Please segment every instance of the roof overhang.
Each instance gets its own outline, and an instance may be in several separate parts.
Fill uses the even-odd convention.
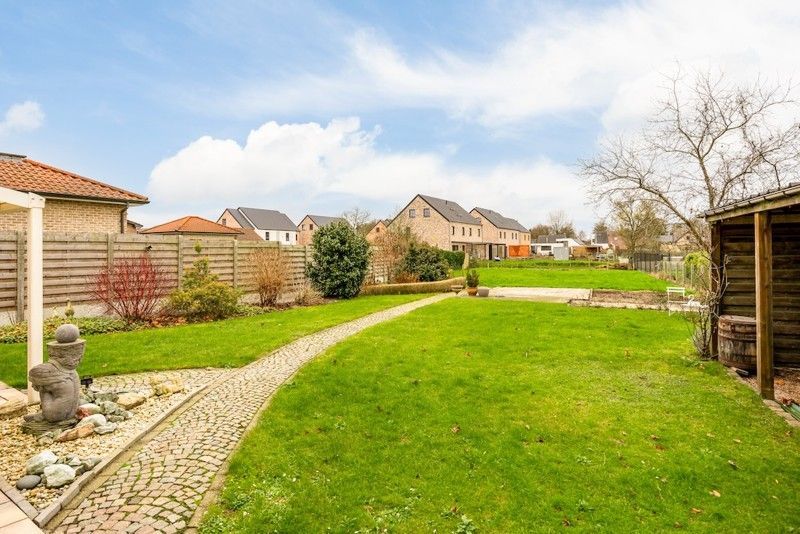
[[[43,197],[34,193],[25,193],[4,187],[0,187],[0,212],[11,212],[25,210],[33,208],[44,208],[45,200]]]
[[[724,206],[712,209],[705,212],[702,216],[709,222],[714,222],[741,216],[755,214],[753,213],[768,211],[800,205],[800,183],[795,183],[783,188],[775,190]]]

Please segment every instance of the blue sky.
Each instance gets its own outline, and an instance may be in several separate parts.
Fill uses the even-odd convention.
[[[530,226],[543,220],[550,209],[566,209],[585,230],[603,210],[586,204],[581,183],[575,176],[576,160],[591,155],[604,137],[634,131],[651,112],[664,76],[679,62],[686,69],[720,69],[741,80],[759,74],[775,79],[797,78],[800,11],[796,2],[695,2],[667,0],[632,2],[94,2],[0,2],[0,151],[15,152],[150,196],[151,205],[131,211],[131,217],[149,225],[191,213],[214,218],[228,205],[282,209],[297,221],[306,213],[337,214],[356,205],[386,217],[418,191],[458,200],[468,209],[477,204],[503,212]]]

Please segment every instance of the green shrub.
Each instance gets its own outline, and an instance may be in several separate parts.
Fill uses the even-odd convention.
[[[467,287],[473,288],[478,287],[479,283],[479,275],[476,270],[472,269],[466,273],[466,283]]]
[[[239,291],[219,281],[217,276],[210,271],[208,258],[201,258],[194,262],[193,266],[184,273],[181,288],[174,291],[169,298],[170,309],[192,321],[211,319],[215,320],[233,316],[238,310]]]
[[[44,322],[44,339],[52,339],[56,329],[60,326],[67,323],[75,324],[80,330],[81,336],[142,329],[147,327],[147,323],[127,322],[121,319],[106,317],[51,317]],[[27,341],[27,321],[0,327],[0,343],[22,343]]]
[[[451,286],[456,285],[463,286],[465,282],[464,277],[457,277],[455,278],[433,282],[403,283],[385,284],[378,284],[366,286],[361,290],[361,295],[392,295],[408,294],[441,293],[451,291]]]
[[[700,251],[689,253],[684,257],[684,269],[686,276],[690,276],[693,272],[697,273],[706,268],[710,265],[710,259],[707,253]]]
[[[452,270],[453,269],[459,269],[463,268],[465,253],[464,251],[440,251],[441,254]]]
[[[449,266],[447,262],[444,258],[441,250],[422,244],[411,244],[408,251],[398,267],[398,272],[416,276],[419,281],[426,282],[442,280],[448,277]]]
[[[335,222],[317,230],[313,237],[313,245],[312,262],[307,267],[307,274],[314,288],[328,298],[351,298],[356,296],[359,292],[367,274],[370,255],[370,247],[365,238],[355,233],[351,227],[346,222]]]

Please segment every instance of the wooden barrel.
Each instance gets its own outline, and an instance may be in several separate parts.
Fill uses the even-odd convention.
[[[727,366],[749,371],[756,372],[757,365],[756,360],[756,318],[732,315],[721,315],[718,322],[718,335],[719,357],[720,362]]]

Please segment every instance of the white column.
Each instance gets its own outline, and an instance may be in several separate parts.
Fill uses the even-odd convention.
[[[27,296],[28,318],[27,370],[43,362],[43,217],[44,199],[36,195],[31,195],[29,207],[29,216],[27,234]],[[39,396],[28,381],[28,403],[34,403],[39,401]]]

